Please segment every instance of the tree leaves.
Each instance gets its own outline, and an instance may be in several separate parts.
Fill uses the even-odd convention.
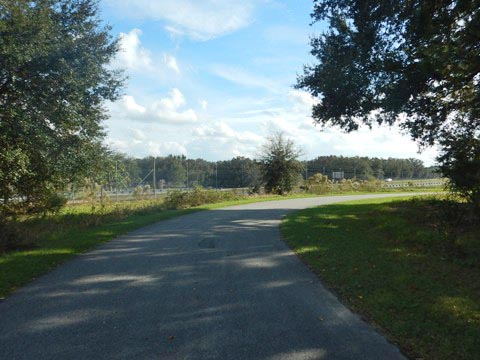
[[[311,40],[312,53],[318,61],[316,65],[304,67],[304,74],[298,77],[296,88],[303,88],[321,100],[312,110],[312,115],[317,123],[327,126],[337,126],[348,132],[357,130],[360,124],[397,124],[406,131],[422,146],[439,145],[444,151],[439,159],[446,174],[454,176],[456,156],[452,150],[452,143],[478,142],[480,131],[480,1],[431,0],[421,1],[399,0],[395,1],[323,0],[314,0],[313,21],[328,21],[330,30]],[[471,178],[478,176],[472,173]]]
[[[121,73],[109,69],[107,65],[118,50],[118,44],[109,34],[109,28],[100,25],[97,2],[92,0],[50,0],[24,1],[3,1],[0,9],[0,148],[22,157],[23,163],[9,162],[3,164],[0,180],[0,195],[5,205],[14,195],[17,199],[32,199],[48,189],[60,188],[73,179],[83,176],[88,170],[84,165],[92,154],[89,149],[98,145],[103,136],[102,121],[107,116],[103,105],[106,100],[114,101],[118,96],[123,80]]]
[[[441,142],[443,136],[452,131],[472,133],[470,123],[475,122],[478,131],[478,109],[479,83],[473,79],[480,73],[480,34],[478,30],[480,23],[480,1],[424,1],[419,3],[408,1],[343,1],[315,0],[313,17],[314,21],[328,20],[330,26],[329,31],[312,40],[312,53],[318,60],[317,65],[305,68],[304,74],[298,78],[297,87],[302,88],[323,100],[313,108],[313,116],[318,123],[338,126],[347,131],[355,131],[360,123],[371,124],[373,119],[380,123],[399,123],[408,130],[414,139],[425,145]],[[373,111],[377,112],[376,117],[372,117]]]
[[[302,167],[298,159],[302,152],[291,139],[285,139],[283,133],[276,133],[268,137],[263,147],[261,162],[263,166],[263,172],[265,184],[265,190],[270,193],[275,193],[281,195],[291,191],[299,178]]]

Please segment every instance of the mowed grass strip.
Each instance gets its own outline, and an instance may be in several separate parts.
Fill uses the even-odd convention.
[[[388,337],[414,358],[431,359],[479,359],[480,349],[480,224],[462,234],[459,243],[462,248],[462,258],[445,253],[441,234],[426,222],[418,221],[424,218],[432,200],[378,199],[329,205],[305,210],[289,215],[282,224],[282,232],[287,243],[319,276],[339,297],[345,304],[384,330]]]

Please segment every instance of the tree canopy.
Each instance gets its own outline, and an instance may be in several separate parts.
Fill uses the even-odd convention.
[[[362,124],[398,124],[422,145],[438,144],[443,149],[459,149],[452,142],[480,138],[480,0],[434,0],[415,1],[409,0],[314,0],[313,22],[328,21],[329,31],[311,39],[312,53],[317,58],[318,64],[305,66],[303,75],[298,78],[297,87],[308,91],[321,101],[313,107],[313,117],[319,124],[339,126],[347,131],[355,131]],[[444,152],[439,161],[447,161],[446,156],[452,159],[458,158],[451,151]]]
[[[401,0],[392,1],[354,0],[314,0],[313,21],[328,20],[329,31],[311,40],[312,52],[319,64],[305,67],[304,75],[299,77],[297,87],[306,89],[322,101],[313,108],[313,116],[319,123],[337,125],[348,131],[356,130],[361,123],[370,124],[374,122],[391,124],[397,122],[411,133],[414,139],[430,145],[454,132],[474,134],[479,129],[480,91],[480,1],[432,0],[421,1]]]
[[[103,136],[102,121],[107,116],[103,105],[106,100],[112,101],[118,98],[123,80],[121,72],[110,69],[108,65],[118,49],[118,42],[110,36],[110,28],[103,25],[98,16],[98,3],[93,0],[3,0],[0,5],[0,197],[5,208],[13,197],[23,199],[26,203],[40,201],[48,192],[58,188],[85,173],[101,147],[100,142]]]

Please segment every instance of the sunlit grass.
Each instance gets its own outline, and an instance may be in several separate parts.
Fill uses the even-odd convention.
[[[461,236],[469,239],[468,256],[457,258],[443,252],[442,238],[435,230],[418,220],[426,216],[427,207],[421,200],[413,202],[400,199],[380,199],[330,205],[298,212],[289,216],[282,225],[282,231],[287,242],[297,253],[340,297],[348,305],[382,327],[393,341],[398,342],[403,349],[410,354],[425,359],[475,359],[480,353],[480,262],[478,256],[480,248],[480,225]]]

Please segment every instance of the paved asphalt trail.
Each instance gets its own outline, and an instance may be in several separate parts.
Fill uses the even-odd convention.
[[[398,349],[346,308],[325,288],[311,271],[281,242],[278,226],[283,216],[292,210],[341,201],[380,197],[385,195],[352,196],[311,198],[258,203],[196,213],[157,223],[116,239],[76,258],[18,291],[0,303],[0,359],[253,359],[403,359]]]

